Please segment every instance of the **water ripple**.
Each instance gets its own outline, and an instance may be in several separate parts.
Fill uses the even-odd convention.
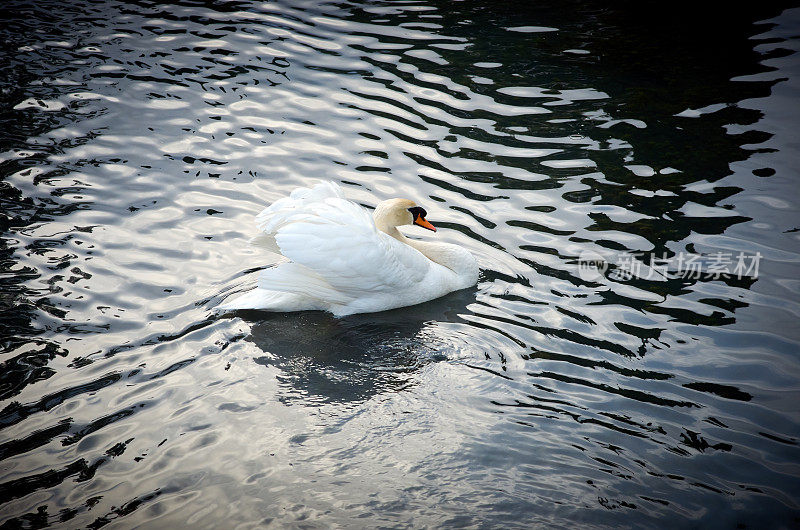
[[[11,2],[1,31],[0,248],[0,461],[0,526],[149,526],[295,524],[346,525],[359,516],[371,526],[655,526],[668,517],[678,526],[792,525],[797,519],[799,421],[795,405],[800,371],[797,361],[798,273],[794,131],[798,11],[760,6],[727,15],[722,31],[706,24],[720,13],[684,19],[674,11],[657,18],[584,1],[573,6],[487,6],[472,2],[179,2],[172,5],[108,0],[67,4]],[[321,177],[338,181],[353,200],[372,207],[382,199],[404,195],[425,205],[442,238],[472,250],[482,267],[479,286],[421,306],[336,320],[325,314],[212,316],[211,309],[227,296],[247,289],[271,259],[245,243],[253,234],[252,217],[265,205]],[[758,275],[684,274],[656,262],[698,255],[705,266],[742,253],[761,257]],[[606,259],[607,269],[589,278],[579,266],[586,253]]]

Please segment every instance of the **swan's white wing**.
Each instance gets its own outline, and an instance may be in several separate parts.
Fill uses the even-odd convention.
[[[383,293],[402,290],[421,281],[429,271],[431,262],[416,250],[377,230],[371,216],[360,206],[343,198],[337,185],[325,183],[287,198],[275,203],[256,218],[260,228],[273,237],[283,255],[313,272],[313,284],[322,280],[340,294],[355,299],[367,293]],[[279,267],[272,273],[265,271],[263,288],[294,290],[302,280],[297,281],[291,286],[283,284],[293,277],[278,273]],[[265,285],[275,281],[278,285]]]
[[[257,215],[255,221],[262,233],[250,239],[250,244],[263,249],[280,254],[281,251],[275,240],[275,233],[278,227],[285,221],[288,216],[293,215],[310,207],[315,203],[321,202],[328,198],[345,198],[341,189],[336,183],[328,181],[322,181],[311,188],[302,187],[294,189],[289,196],[280,199],[272,204]]]
[[[312,210],[315,204],[322,203],[329,198],[337,198],[344,199],[343,192],[337,184],[327,181],[323,181],[311,188],[301,187],[296,189],[287,197],[281,198],[259,213],[255,220],[259,229],[268,234],[274,234],[278,226],[285,222],[288,217],[306,210]]]

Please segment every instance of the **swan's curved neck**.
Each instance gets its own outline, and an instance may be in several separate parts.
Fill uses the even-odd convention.
[[[398,230],[396,226],[386,226],[382,227],[378,224],[378,229],[383,232],[392,237],[403,243],[408,245],[421,251],[416,244],[418,242],[407,237],[402,233]]]
[[[419,251],[429,259],[437,263],[447,266],[441,259],[437,252],[439,245],[434,242],[427,242],[410,239],[400,232],[394,225],[386,229],[381,231],[403,243]]]

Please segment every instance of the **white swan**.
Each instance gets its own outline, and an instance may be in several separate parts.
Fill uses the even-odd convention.
[[[300,188],[266,208],[256,218],[256,224],[263,233],[250,241],[255,245],[283,255],[291,260],[262,271],[257,288],[221,306],[218,310],[257,309],[281,312],[309,310],[325,310],[337,316],[380,311],[421,303],[476,284],[479,271],[476,260],[470,252],[456,245],[412,240],[405,237],[396,227],[414,224],[435,231],[434,227],[425,219],[426,211],[408,199],[389,199],[378,204],[372,216],[362,207],[346,199],[339,186],[331,182],[322,182],[311,188]]]

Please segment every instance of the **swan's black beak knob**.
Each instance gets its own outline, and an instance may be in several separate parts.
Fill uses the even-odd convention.
[[[409,209],[413,216],[413,223],[429,230],[436,232],[436,228],[429,222],[425,218],[427,212],[421,207],[416,206]]]

